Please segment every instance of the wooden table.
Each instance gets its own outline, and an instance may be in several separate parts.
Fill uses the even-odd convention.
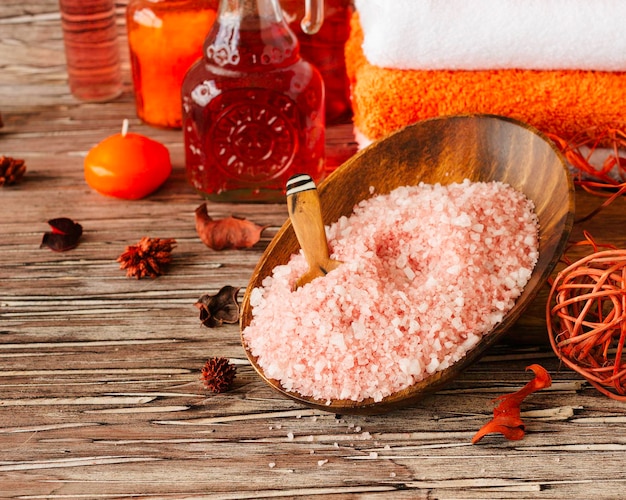
[[[208,205],[212,217],[239,215],[269,227],[259,244],[248,250],[214,252],[203,245],[194,231],[193,211],[202,201],[185,181],[181,132],[151,128],[137,121],[130,86],[120,99],[106,104],[80,103],[68,93],[56,0],[3,1],[0,10],[0,108],[5,126],[0,131],[0,154],[27,160],[27,173],[22,183],[0,190],[0,498],[246,498],[315,496],[407,498],[623,498],[626,485],[626,406],[600,395],[576,374],[561,367],[546,342],[543,292],[514,329],[516,345],[501,344],[444,390],[411,407],[378,417],[336,415],[307,409],[272,392],[246,362],[235,324],[214,329],[201,326],[194,303],[201,295],[231,284],[244,290],[258,257],[287,215],[283,205]],[[144,200],[129,202],[103,197],[84,184],[82,158],[95,143],[119,130],[123,118],[129,118],[132,129],[167,144],[174,162],[174,173],[161,190]],[[528,433],[522,441],[507,441],[499,435],[488,436],[476,446],[469,443],[472,435],[491,418],[493,397],[517,390],[531,378],[524,367],[537,361],[553,374],[553,387],[530,396],[522,410]],[[145,236],[177,239],[174,258],[166,274],[157,279],[128,279],[115,260],[126,246]],[[626,247],[624,199],[574,231],[572,241],[580,239],[584,228],[598,239]],[[63,216],[79,221],[86,230],[78,248],[57,254],[39,246],[49,218]],[[234,390],[217,396],[204,390],[199,373],[207,357],[225,356],[238,366]],[[329,128],[328,152],[331,164],[338,164],[354,152],[350,125]],[[587,213],[599,200],[579,192],[579,213]],[[123,48],[123,2],[118,4]]]

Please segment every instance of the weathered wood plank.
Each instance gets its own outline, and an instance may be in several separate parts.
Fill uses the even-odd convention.
[[[181,132],[150,128],[137,120],[130,88],[114,103],[82,104],[68,94],[57,0],[4,0],[0,6],[0,108],[5,126],[0,131],[0,153],[26,159],[28,171],[23,183],[0,191],[0,498],[209,498],[221,499],[274,497],[393,498],[622,498],[626,473],[622,465],[626,455],[626,406],[598,394],[574,372],[564,369],[546,345],[544,290],[514,330],[516,345],[500,345],[448,387],[409,408],[379,416],[339,416],[307,409],[278,395],[262,382],[245,359],[235,324],[212,329],[201,326],[193,304],[201,295],[229,284],[244,289],[260,254],[288,215],[282,205],[209,205],[213,217],[237,214],[269,227],[252,250],[211,252],[196,238],[193,211],[202,200],[185,181]],[[130,202],[103,197],[89,189],[83,180],[82,160],[89,147],[119,130],[122,118],[130,118],[132,129],[165,143],[172,154],[174,173],[162,189],[146,199]],[[491,417],[494,397],[521,388],[530,378],[524,367],[539,361],[553,376],[553,386],[528,398],[522,413],[528,432],[523,441],[511,442],[489,435],[477,446],[470,445],[471,436]],[[145,235],[176,238],[175,258],[165,275],[153,280],[127,279],[115,260],[125,247]],[[86,230],[78,248],[61,255],[38,247],[48,219],[64,215],[79,221]],[[626,247],[624,198],[597,217],[575,228],[572,241],[580,239],[585,228],[599,240]],[[233,390],[222,395],[205,391],[199,372],[208,356],[227,356],[238,368]],[[355,152],[349,125],[329,129],[327,141],[331,166],[339,163]],[[599,201],[596,197],[578,193],[578,214],[588,213]],[[121,49],[125,45],[124,0],[117,3]],[[129,83],[128,64],[124,58],[125,78]]]

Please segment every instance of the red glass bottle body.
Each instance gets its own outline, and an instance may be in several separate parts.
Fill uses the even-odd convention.
[[[204,44],[204,57],[189,69],[183,84],[183,127],[187,175],[192,185],[210,200],[221,201],[283,202],[286,182],[294,173],[306,173],[321,181],[324,169],[325,128],[324,115],[324,89],[322,77],[314,66],[300,58],[298,42],[284,20],[277,0],[222,0],[217,19]]]
[[[323,22],[318,32],[314,34],[308,34],[303,31],[301,25],[301,20],[304,14],[304,0],[282,0],[281,3],[290,27],[299,39],[302,57],[314,64],[322,75],[325,85],[326,99],[325,103],[327,124],[345,123],[349,122],[352,115],[349,82],[346,69],[344,48],[350,34],[350,21],[354,8],[352,0],[322,0],[324,5],[324,13]]]

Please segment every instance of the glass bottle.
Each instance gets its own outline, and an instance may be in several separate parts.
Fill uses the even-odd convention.
[[[317,33],[309,33],[305,32],[300,21],[303,15],[304,5],[302,0],[281,0],[285,18],[298,38],[302,56],[316,66],[321,73],[325,82],[326,100],[326,124],[348,123],[352,115],[349,81],[346,68],[344,48],[350,34],[350,21],[354,8],[352,0],[322,0],[324,5],[323,23]]]
[[[294,173],[307,173],[318,182],[323,177],[325,156],[324,88],[320,71],[300,57],[298,40],[284,20],[278,0],[221,0],[217,19],[205,41],[203,58],[191,67],[185,78],[182,89],[183,109],[183,127],[187,175],[192,185],[208,199],[216,201],[283,202],[286,182]]]
[[[122,77],[115,14],[115,0],[59,0],[60,9],[70,90],[75,97],[85,101],[105,101],[113,99],[122,93]]]
[[[126,12],[129,49],[137,116],[148,124],[169,128],[180,128],[182,124],[181,107],[181,89],[184,76],[191,65],[202,56],[202,47],[206,34],[215,20],[218,0],[130,0]]]

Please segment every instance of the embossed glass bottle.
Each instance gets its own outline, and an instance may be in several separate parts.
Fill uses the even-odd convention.
[[[185,77],[182,89],[184,138],[187,175],[191,184],[207,198],[214,201],[283,202],[286,182],[294,173],[306,173],[318,181],[323,177],[325,156],[324,85],[318,70],[300,57],[298,40],[284,20],[278,0],[221,0],[217,19],[205,41],[203,58],[191,67]]]

